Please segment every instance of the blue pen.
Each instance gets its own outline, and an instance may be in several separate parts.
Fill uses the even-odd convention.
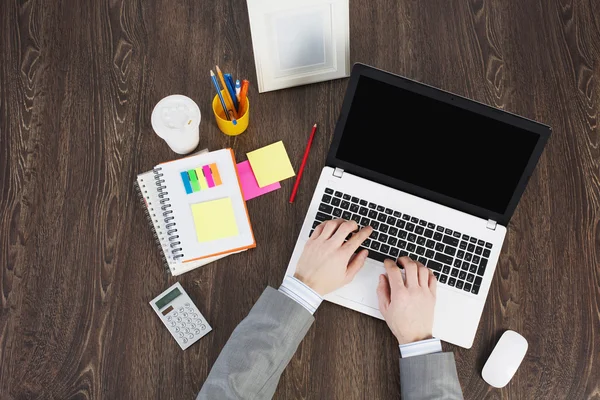
[[[217,91],[218,96],[222,105],[225,116],[227,120],[231,120],[229,115],[229,111],[228,111],[223,97],[215,75],[213,71],[211,70],[210,69],[211,78],[214,85]]]
[[[231,74],[224,74],[224,78],[227,89],[234,104],[235,109],[239,111],[238,101],[236,95],[235,96],[234,83]]]
[[[235,93],[238,101],[240,100],[239,97],[241,90],[241,86],[240,81],[238,78],[235,83]]]

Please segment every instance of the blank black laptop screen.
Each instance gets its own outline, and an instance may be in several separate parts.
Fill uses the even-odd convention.
[[[539,135],[481,115],[365,76],[360,76],[337,154],[337,158],[356,165],[453,198],[502,214],[504,213],[536,145]]]

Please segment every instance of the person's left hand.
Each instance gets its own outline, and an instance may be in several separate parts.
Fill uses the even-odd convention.
[[[345,244],[344,239],[358,228],[357,222],[340,219],[336,220],[326,221],[317,226],[309,239],[297,264],[296,271],[294,277],[303,282],[322,296],[335,290],[349,283],[364,264],[368,254],[368,250],[362,250],[356,254],[353,254],[358,248],[369,236],[372,232],[372,227],[368,226],[355,233]]]

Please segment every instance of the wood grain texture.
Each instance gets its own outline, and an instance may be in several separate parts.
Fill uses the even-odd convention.
[[[255,84],[250,87],[252,114],[248,133],[232,139],[219,133],[209,110],[213,93],[207,70],[216,65],[256,83],[248,19],[243,2],[176,0],[21,1],[2,0],[0,8],[0,399],[193,399],[226,341],[267,285],[279,286],[325,158],[348,80],[339,80],[258,95]],[[352,0],[350,13],[352,62],[367,63],[551,125],[555,130],[511,223],[473,349],[445,348],[455,352],[459,376],[466,399],[600,399],[600,85],[600,2],[592,0],[504,1],[469,1]],[[156,101],[175,92],[197,100],[203,116],[200,128],[202,148],[233,147],[240,162],[247,152],[283,138],[293,164],[298,167],[312,123],[320,124],[295,205],[286,202],[294,182],[285,180],[282,189],[247,203],[259,247],[243,254],[232,256],[175,279],[166,274],[132,185],[137,174],[175,156],[152,131],[149,117]],[[276,399],[399,399],[398,350],[384,322],[326,303],[281,379]],[[148,306],[148,301],[177,280],[181,282],[215,330],[183,353]],[[479,377],[482,366],[502,332],[510,328],[521,332],[530,342],[529,352],[517,375],[505,389],[492,389]],[[404,163],[419,162],[419,153],[401,152],[397,158]]]

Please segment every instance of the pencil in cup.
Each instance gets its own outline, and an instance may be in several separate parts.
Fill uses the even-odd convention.
[[[236,125],[231,121],[227,120],[218,95],[215,95],[212,102],[212,108],[218,128],[225,134],[231,136],[235,136],[241,134],[247,129],[249,121],[249,110],[250,106],[248,97],[246,97],[244,102],[240,104],[240,108],[238,111],[238,117]],[[225,90],[220,90],[223,95]]]

